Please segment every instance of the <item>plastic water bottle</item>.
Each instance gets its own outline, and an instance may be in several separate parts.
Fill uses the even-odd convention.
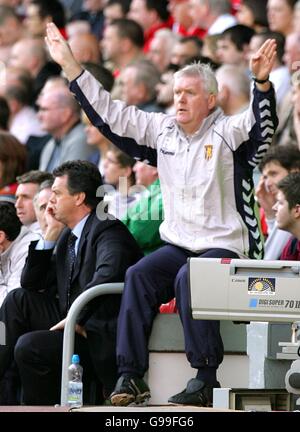
[[[80,360],[78,355],[74,354],[72,357],[72,363],[68,369],[68,406],[73,407],[81,407],[83,403],[82,401],[83,393],[83,386],[82,379],[83,369],[79,362]]]

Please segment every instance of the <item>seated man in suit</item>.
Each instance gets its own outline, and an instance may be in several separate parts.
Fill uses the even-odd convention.
[[[108,282],[119,282],[124,280],[126,269],[139,259],[142,254],[134,239],[123,224],[109,215],[101,214],[97,207],[101,200],[96,194],[97,189],[102,183],[100,174],[96,166],[86,161],[71,161],[59,166],[53,173],[55,178],[50,199],[46,211],[47,227],[44,239],[31,244],[27,261],[23,271],[21,282],[22,288],[12,291],[7,297],[0,311],[0,320],[6,324],[6,346],[0,346],[0,378],[15,358],[21,378],[24,404],[37,405],[52,405],[59,402],[60,388],[63,330],[66,315],[73,301],[84,291],[95,285]],[[108,396],[114,385],[117,377],[115,346],[116,324],[121,296],[107,295],[91,301],[78,318],[76,341],[76,351],[80,356],[84,371],[84,380],[88,381],[89,376],[98,378],[102,385],[104,398]],[[58,300],[46,291],[56,272],[57,295]],[[54,246],[56,250],[55,258],[53,254]]]

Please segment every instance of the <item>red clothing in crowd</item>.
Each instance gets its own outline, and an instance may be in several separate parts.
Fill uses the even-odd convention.
[[[291,238],[288,242],[284,248],[282,253],[280,257],[280,260],[285,260],[300,261],[300,241],[295,238]]]
[[[150,44],[156,32],[157,31],[164,28],[172,29],[173,23],[173,19],[172,17],[168,17],[170,18],[166,21],[162,23],[155,25],[151,27],[146,31],[144,33],[144,41],[145,39],[143,50],[146,54],[148,52],[150,48]]]

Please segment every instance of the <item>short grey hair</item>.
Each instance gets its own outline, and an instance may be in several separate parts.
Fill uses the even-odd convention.
[[[218,95],[218,84],[214,73],[211,67],[207,64],[199,62],[194,63],[186,66],[181,69],[174,74],[174,80],[175,80],[184,76],[197,77],[201,79],[203,83],[205,89],[208,95],[211,94]]]
[[[157,94],[156,91],[156,86],[160,81],[160,74],[155,65],[150,61],[146,59],[142,59],[144,60],[139,60],[133,63],[128,65],[128,68],[133,68],[136,70],[135,83],[143,83],[147,89],[148,95],[150,99],[155,99]]]
[[[216,72],[216,78],[220,89],[225,85],[229,88],[232,93],[236,95],[242,95],[248,98],[250,97],[250,86],[251,82],[247,73],[245,69],[236,65],[224,64],[218,68]]]

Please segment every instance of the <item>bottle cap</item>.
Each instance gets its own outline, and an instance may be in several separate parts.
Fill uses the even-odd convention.
[[[80,358],[79,360],[79,355],[75,354],[73,354],[72,359],[72,363],[75,364],[79,364]]]

